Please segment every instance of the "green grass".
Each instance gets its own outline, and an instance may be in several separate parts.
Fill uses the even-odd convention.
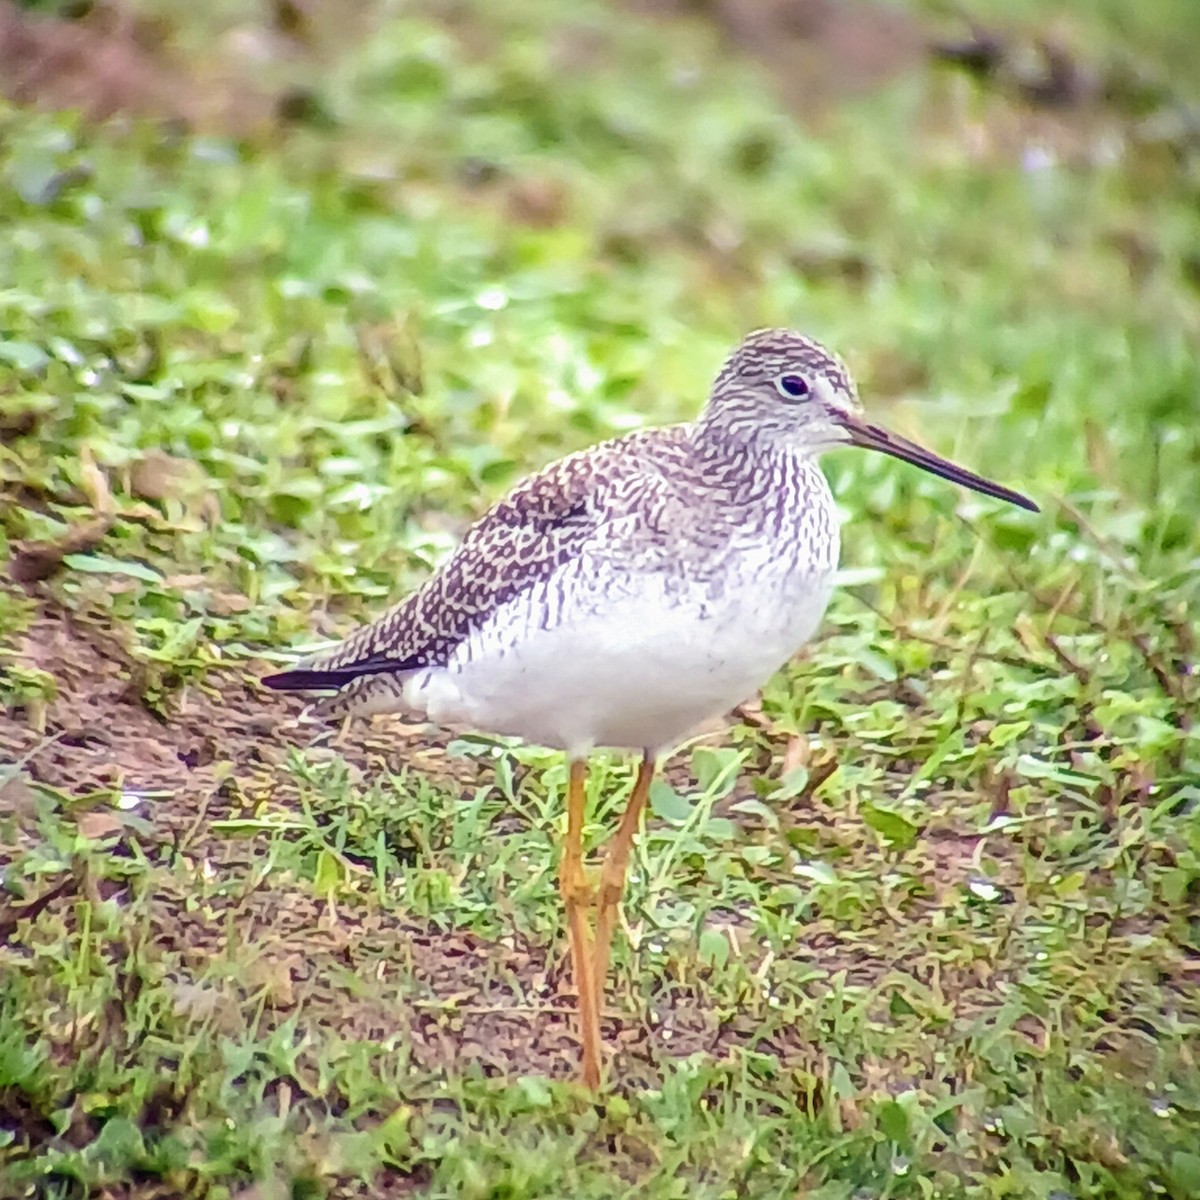
[[[0,1179],[0,1195],[567,1197],[1187,1197],[1200,1194],[1200,750],[1197,685],[1200,158],[1185,136],[1200,29],[1193,7],[1077,3],[1056,28],[1092,63],[1134,63],[1168,96],[1149,114],[1024,113],[1009,96],[934,70],[905,75],[806,124],[779,110],[764,78],[701,21],[648,22],[601,4],[408,5],[315,76],[331,126],[235,138],[169,134],[148,123],[93,130],[68,117],[0,107],[0,495],[0,539],[59,542],[110,501],[115,523],[47,582],[0,591],[0,752]],[[1041,517],[1011,511],[880,457],[845,451],[826,463],[845,516],[844,579],[818,641],[766,687],[758,713],[673,758],[639,847],[615,969],[616,1082],[598,1102],[563,1081],[575,1049],[560,1015],[563,943],[556,879],[564,769],[559,756],[472,739],[427,742],[368,730],[322,745],[243,681],[370,614],[426,576],[470,520],[529,469],[603,436],[692,414],[729,345],[761,323],[802,327],[846,355],[874,416],[1037,498]],[[593,772],[591,844],[604,842],[632,777],[615,759]],[[179,13],[179,36],[204,62],[223,16]],[[1015,129],[1052,159],[1023,162]]]

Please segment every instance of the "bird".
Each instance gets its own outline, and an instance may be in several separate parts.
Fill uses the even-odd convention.
[[[393,607],[334,647],[261,680],[271,690],[327,693],[313,708],[332,720],[393,711],[438,726],[512,737],[566,753],[566,829],[557,877],[568,933],[581,1053],[580,1082],[593,1091],[601,1087],[604,1069],[600,1022],[611,950],[631,852],[659,761],[696,728],[747,700],[817,632],[833,590],[840,545],[838,509],[818,461],[823,453],[849,445],[879,451],[978,492],[1037,513],[1036,503],[869,421],[844,361],[817,341],[787,328],[749,332],[722,364],[700,414],[691,422],[641,429],[570,454],[527,477],[473,524],[441,568]],[[640,755],[634,784],[593,886],[585,868],[583,838],[588,761],[600,749]]]

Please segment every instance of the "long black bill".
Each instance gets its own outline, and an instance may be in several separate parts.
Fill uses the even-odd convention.
[[[986,479],[931,452],[914,443],[854,416],[846,416],[841,420],[852,445],[879,451],[917,466],[929,472],[982,493],[1008,502],[1032,512],[1040,511],[1037,504],[1018,492]]]

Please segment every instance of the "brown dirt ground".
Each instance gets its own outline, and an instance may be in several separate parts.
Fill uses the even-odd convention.
[[[746,55],[762,64],[771,75],[783,101],[798,115],[805,116],[845,97],[881,86],[899,73],[920,66],[928,46],[925,27],[899,6],[867,0],[690,0],[624,0],[634,10],[671,17],[691,14],[706,17]]]
[[[79,20],[66,20],[27,10],[11,0],[0,0],[0,91],[16,103],[52,109],[76,109],[91,120],[105,120],[120,114],[173,117],[195,124],[207,111],[216,115],[222,124],[253,98],[249,89],[241,86],[235,99],[214,88],[208,94],[193,86],[190,73],[171,63],[152,27],[119,5],[98,5]]]

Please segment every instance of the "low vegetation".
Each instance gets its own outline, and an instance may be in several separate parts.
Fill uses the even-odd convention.
[[[969,4],[992,38],[990,59],[933,3],[902,10],[917,32],[958,49],[810,103],[732,49],[720,4],[707,17],[546,0],[454,5],[431,2],[379,10],[341,46],[280,51],[250,6],[167,7],[178,59],[214,88],[218,65],[286,93],[289,122],[187,131],[145,117],[96,127],[68,114],[0,107],[0,521],[9,577],[0,599],[0,1196],[483,1197],[1191,1197],[1200,1193],[1200,682],[1196,671],[1200,572],[1198,13],[1189,0],[1135,7],[1083,0],[1045,29],[1041,5]],[[831,455],[826,466],[846,515],[843,581],[820,638],[744,708],[672,758],[637,853],[606,1033],[616,1051],[600,1101],[569,1083],[577,1052],[555,879],[565,768],[546,751],[377,723],[336,738],[255,684],[268,667],[372,614],[427,575],[468,522],[529,469],[602,437],[695,412],[724,353],[749,326],[804,328],[844,353],[878,419],[1038,498],[1036,518],[863,452]],[[632,776],[616,758],[594,771],[591,844],[602,844]],[[1062,59],[1077,82],[1061,96],[1029,86]]]

